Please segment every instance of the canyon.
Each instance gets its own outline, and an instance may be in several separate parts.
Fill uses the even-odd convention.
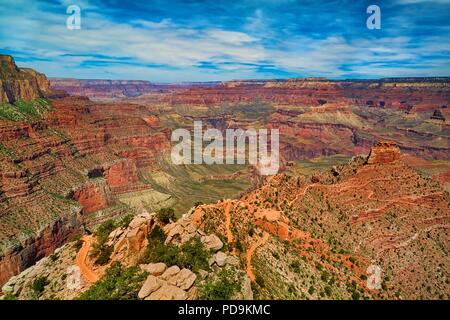
[[[1,55],[0,60],[0,286],[61,247],[68,262],[73,263],[74,253],[67,244],[74,236],[94,232],[101,223],[131,215],[138,220],[111,233],[110,242],[116,246],[108,266],[126,256],[128,265],[134,265],[147,244],[146,237],[157,224],[162,226],[168,242],[178,246],[196,236],[205,243],[217,236],[226,246],[214,250],[213,271],[204,279],[215,278],[223,268],[235,267],[245,289],[251,281],[254,295],[261,299],[350,298],[358,296],[376,299],[391,298],[449,298],[448,246],[450,171],[450,78],[398,78],[374,80],[330,80],[321,78],[169,84],[156,84],[144,81],[108,80],[49,79],[34,70],[18,68],[12,57]],[[193,132],[193,121],[202,121],[205,127],[221,130],[257,128],[278,129],[280,133],[280,174],[263,178],[252,165],[174,165],[170,160],[171,132],[180,128]],[[380,265],[384,271],[384,290],[370,291],[364,281],[365,270],[372,264]],[[149,214],[165,207],[174,207],[178,219],[167,224]],[[123,253],[120,237],[114,238],[113,233],[127,235],[132,253]],[[195,294],[190,286],[184,293],[171,288],[183,296]],[[95,270],[104,275],[106,266]],[[150,223],[141,228],[142,218]],[[250,296],[247,289],[239,295]]]

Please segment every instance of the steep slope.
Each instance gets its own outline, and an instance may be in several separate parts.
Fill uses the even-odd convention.
[[[21,99],[29,100],[42,97],[47,93],[49,93],[49,83],[45,75],[28,68],[18,68],[15,63],[13,57],[6,55],[0,55],[0,102],[14,102]]]
[[[231,231],[233,239],[228,246],[246,263],[248,276],[256,281],[257,296],[261,298],[367,298],[442,299],[448,298],[450,290],[447,278],[450,268],[448,260],[450,196],[439,184],[420,175],[400,160],[400,151],[390,142],[383,142],[373,148],[368,160],[359,157],[348,164],[337,166],[330,171],[308,177],[280,175],[271,178],[260,188],[236,201],[231,201],[231,211],[221,205],[198,208],[194,214],[197,225],[202,227],[207,233],[214,232],[226,238]],[[380,288],[376,290],[369,289],[366,279],[371,276],[369,265],[375,265],[381,267]],[[230,216],[231,227],[224,223]]]

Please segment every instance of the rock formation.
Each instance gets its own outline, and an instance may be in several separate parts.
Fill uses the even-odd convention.
[[[45,75],[28,68],[18,68],[12,56],[6,55],[0,55],[0,102],[8,102],[12,103],[20,99],[29,100],[44,96],[50,92],[49,87],[49,83]]]
[[[385,140],[381,141],[371,148],[367,161],[368,164],[386,164],[400,159],[400,150],[396,144],[396,143],[392,141]]]

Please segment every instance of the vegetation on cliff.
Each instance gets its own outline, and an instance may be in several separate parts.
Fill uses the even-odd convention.
[[[13,104],[5,102],[0,102],[0,119],[15,121],[26,121],[41,120],[45,115],[47,113],[53,109],[50,101],[44,98],[38,98],[29,101],[25,100],[16,100]]]
[[[137,295],[148,274],[142,271],[137,266],[127,267],[123,266],[120,262],[114,262],[107,270],[104,276],[86,291],[81,294],[77,299],[80,300],[134,300],[138,298]]]

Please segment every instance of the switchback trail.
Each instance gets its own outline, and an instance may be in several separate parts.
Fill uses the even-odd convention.
[[[78,253],[76,259],[76,264],[80,269],[81,273],[88,282],[92,283],[96,282],[99,278],[97,274],[92,271],[87,265],[86,263],[86,259],[91,247],[92,243],[92,236],[85,236],[81,239],[83,240],[83,245],[79,252]]]
[[[247,252],[246,256],[247,266],[246,270],[247,274],[250,279],[250,280],[254,282],[256,278],[253,272],[252,264],[251,263],[252,257],[256,249],[260,246],[264,245],[265,243],[269,238],[269,234],[265,233],[263,237],[256,242],[252,244]]]

